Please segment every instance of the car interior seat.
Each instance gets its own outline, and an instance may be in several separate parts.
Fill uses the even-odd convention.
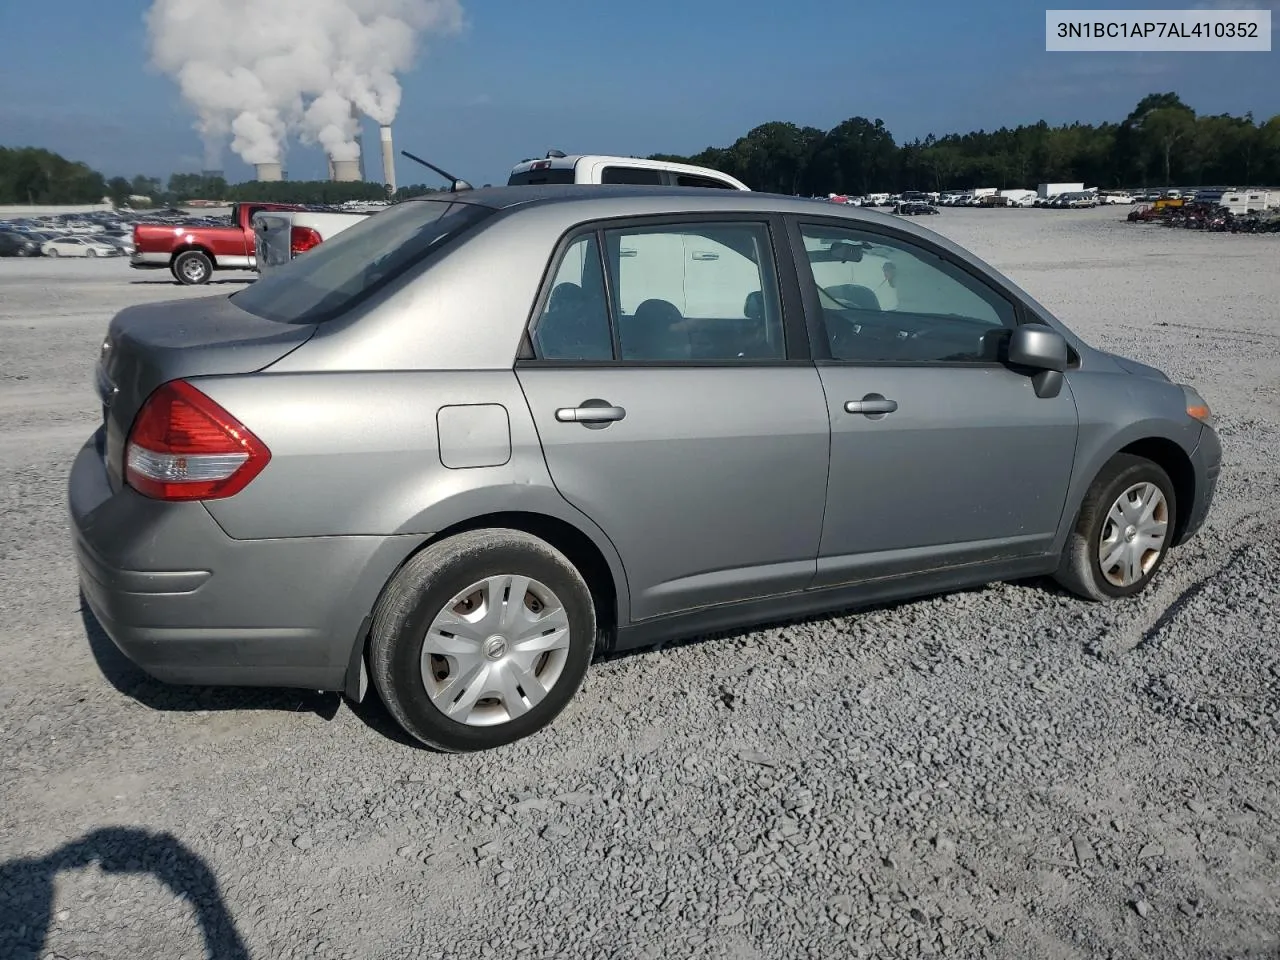
[[[623,359],[688,359],[691,355],[691,343],[687,331],[672,328],[674,324],[682,322],[684,318],[679,309],[669,301],[653,298],[640,302],[631,318],[624,318],[620,331]]]
[[[536,340],[543,353],[558,359],[609,359],[613,352],[604,312],[603,301],[593,304],[580,285],[572,282],[563,282],[556,285],[549,296],[547,306],[536,331]]]

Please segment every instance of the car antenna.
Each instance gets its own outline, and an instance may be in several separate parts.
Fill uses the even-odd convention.
[[[401,153],[408,158],[430,169],[451,182],[450,192],[456,192],[473,189],[472,185],[466,181],[455,177],[442,169],[419,157],[407,151],[402,149]]]

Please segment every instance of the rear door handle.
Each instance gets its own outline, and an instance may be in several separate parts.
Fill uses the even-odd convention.
[[[887,414],[897,411],[898,405],[896,401],[880,397],[869,396],[859,401],[847,401],[844,406],[845,411],[852,414]]]
[[[617,406],[601,405],[584,405],[579,407],[567,408],[560,408],[555,411],[556,419],[561,422],[596,423],[604,423],[622,420],[626,414],[625,409]]]

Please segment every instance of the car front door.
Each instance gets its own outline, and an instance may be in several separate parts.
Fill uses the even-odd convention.
[[[821,383],[808,351],[792,262],[780,280],[774,247],[782,222],[763,219],[681,219],[660,222],[646,220],[584,228],[560,242],[517,372],[532,411],[551,476],[562,495],[605,532],[619,552],[626,574],[632,622],[712,605],[802,590],[813,578],[821,533],[828,463],[829,428]]]
[[[900,234],[843,223],[801,220],[793,223],[791,235],[832,430],[830,482],[815,587],[828,586],[969,564],[1019,560],[1048,554],[1060,525],[1074,457],[1079,420],[1068,385],[1053,396],[1038,396],[1030,378],[998,360],[1012,328],[1027,319],[1016,299],[939,248]]]

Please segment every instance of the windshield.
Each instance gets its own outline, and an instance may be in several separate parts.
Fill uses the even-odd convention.
[[[493,214],[494,210],[476,204],[431,200],[411,200],[375,214],[261,278],[231,298],[239,307],[255,315],[278,322],[305,324],[328,321],[366,299]]]

